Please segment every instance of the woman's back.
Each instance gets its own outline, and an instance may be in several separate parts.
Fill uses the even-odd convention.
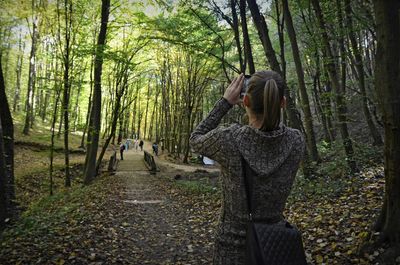
[[[247,220],[247,208],[244,185],[244,180],[242,175],[243,169],[241,158],[243,157],[246,162],[255,174],[253,176],[253,200],[255,208],[253,214],[254,218],[259,219],[275,219],[282,215],[285,205],[286,200],[289,195],[298,167],[304,151],[304,145],[303,138],[299,131],[288,127],[282,126],[277,130],[269,132],[263,132],[249,126],[232,126],[231,139],[226,138],[226,146],[232,150],[219,154],[227,158],[220,157],[215,159],[222,164],[222,170],[226,172],[222,181],[231,186],[226,191],[232,191],[234,195],[231,202],[226,202],[227,204],[232,203],[232,205],[226,207],[239,210],[233,213],[233,218],[238,220],[242,219]],[[234,207],[238,205],[242,207]]]
[[[304,152],[304,139],[299,131],[279,124],[281,102],[284,102],[282,83],[274,72],[266,71],[253,76],[250,81],[249,96],[242,101],[247,106],[253,106],[251,112],[247,107],[251,126],[235,124],[228,127],[217,127],[224,115],[232,108],[233,104],[240,102],[237,98],[243,82],[243,77],[234,80],[225,93],[224,97],[217,102],[211,112],[196,128],[191,135],[190,142],[193,149],[197,152],[219,162],[221,166],[222,192],[223,197],[221,213],[215,245],[214,264],[244,264],[246,229],[246,225],[248,221],[248,213],[243,173],[245,163],[251,168],[253,184],[252,192],[253,218],[266,222],[282,220],[284,207],[291,190],[295,176]],[[255,95],[264,89],[264,101],[257,103]],[[250,96],[254,92],[252,102]],[[273,112],[272,116],[266,115]],[[268,107],[262,108],[263,104]]]

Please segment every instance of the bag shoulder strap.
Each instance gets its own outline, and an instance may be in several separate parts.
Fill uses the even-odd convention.
[[[247,204],[249,219],[252,220],[252,210],[253,212],[252,203],[252,190],[251,192],[252,186],[252,177],[250,173],[251,173],[250,168],[243,156],[241,155],[242,172],[242,176],[244,180],[246,196],[246,200]]]

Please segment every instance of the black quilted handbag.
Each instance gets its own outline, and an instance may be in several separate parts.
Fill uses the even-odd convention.
[[[252,177],[255,173],[247,164],[243,157],[242,162],[243,174],[245,185],[247,201],[249,218],[246,237],[246,265],[305,265],[307,264],[302,242],[301,233],[287,221],[280,222],[281,218],[260,221],[258,220],[254,220],[252,216],[253,209],[252,196]]]

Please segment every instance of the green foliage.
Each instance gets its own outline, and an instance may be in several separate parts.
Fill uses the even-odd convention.
[[[374,146],[372,145],[354,141],[354,149],[355,153],[354,156],[356,160],[362,167],[362,168],[373,167],[377,166],[382,165],[384,161],[382,160],[384,159],[383,148],[380,146]]]
[[[214,187],[209,183],[207,178],[203,178],[205,179],[195,180],[180,180],[175,183],[178,187],[183,189],[189,192],[197,194],[216,194],[219,190],[215,187]]]
[[[12,240],[18,236],[22,237],[28,235],[35,237],[35,235],[39,235],[45,233],[52,233],[56,232],[56,226],[67,220],[73,220],[77,221],[82,219],[84,216],[79,209],[88,201],[91,196],[96,196],[96,185],[87,187],[77,186],[72,188],[72,189],[59,192],[52,196],[47,196],[36,202],[33,202],[23,214],[20,219],[15,225],[4,231],[3,236],[3,241]]]
[[[298,200],[303,200],[310,197],[316,197],[329,195],[333,197],[335,196],[339,196],[344,190],[348,188],[348,183],[342,178],[332,178],[328,176],[323,176],[316,178],[305,178],[304,176],[298,175],[295,180],[295,182],[291,193],[288,199],[288,203],[290,204]],[[327,168],[326,171],[330,171]]]
[[[312,168],[318,177],[324,178],[328,177],[335,179],[346,177],[350,172],[347,162],[347,158],[345,154],[340,139],[330,144],[324,141],[318,142],[318,149],[320,153],[322,162],[318,164],[313,162]],[[383,151],[381,147],[373,146],[369,144],[364,144],[353,140],[354,146],[354,157],[360,170],[370,167],[374,167],[383,164]]]

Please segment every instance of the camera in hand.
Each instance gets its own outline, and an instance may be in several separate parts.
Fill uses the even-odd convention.
[[[246,93],[248,88],[248,84],[251,77],[251,75],[245,75],[243,83],[243,85],[242,89],[240,93],[240,98],[243,98]]]

